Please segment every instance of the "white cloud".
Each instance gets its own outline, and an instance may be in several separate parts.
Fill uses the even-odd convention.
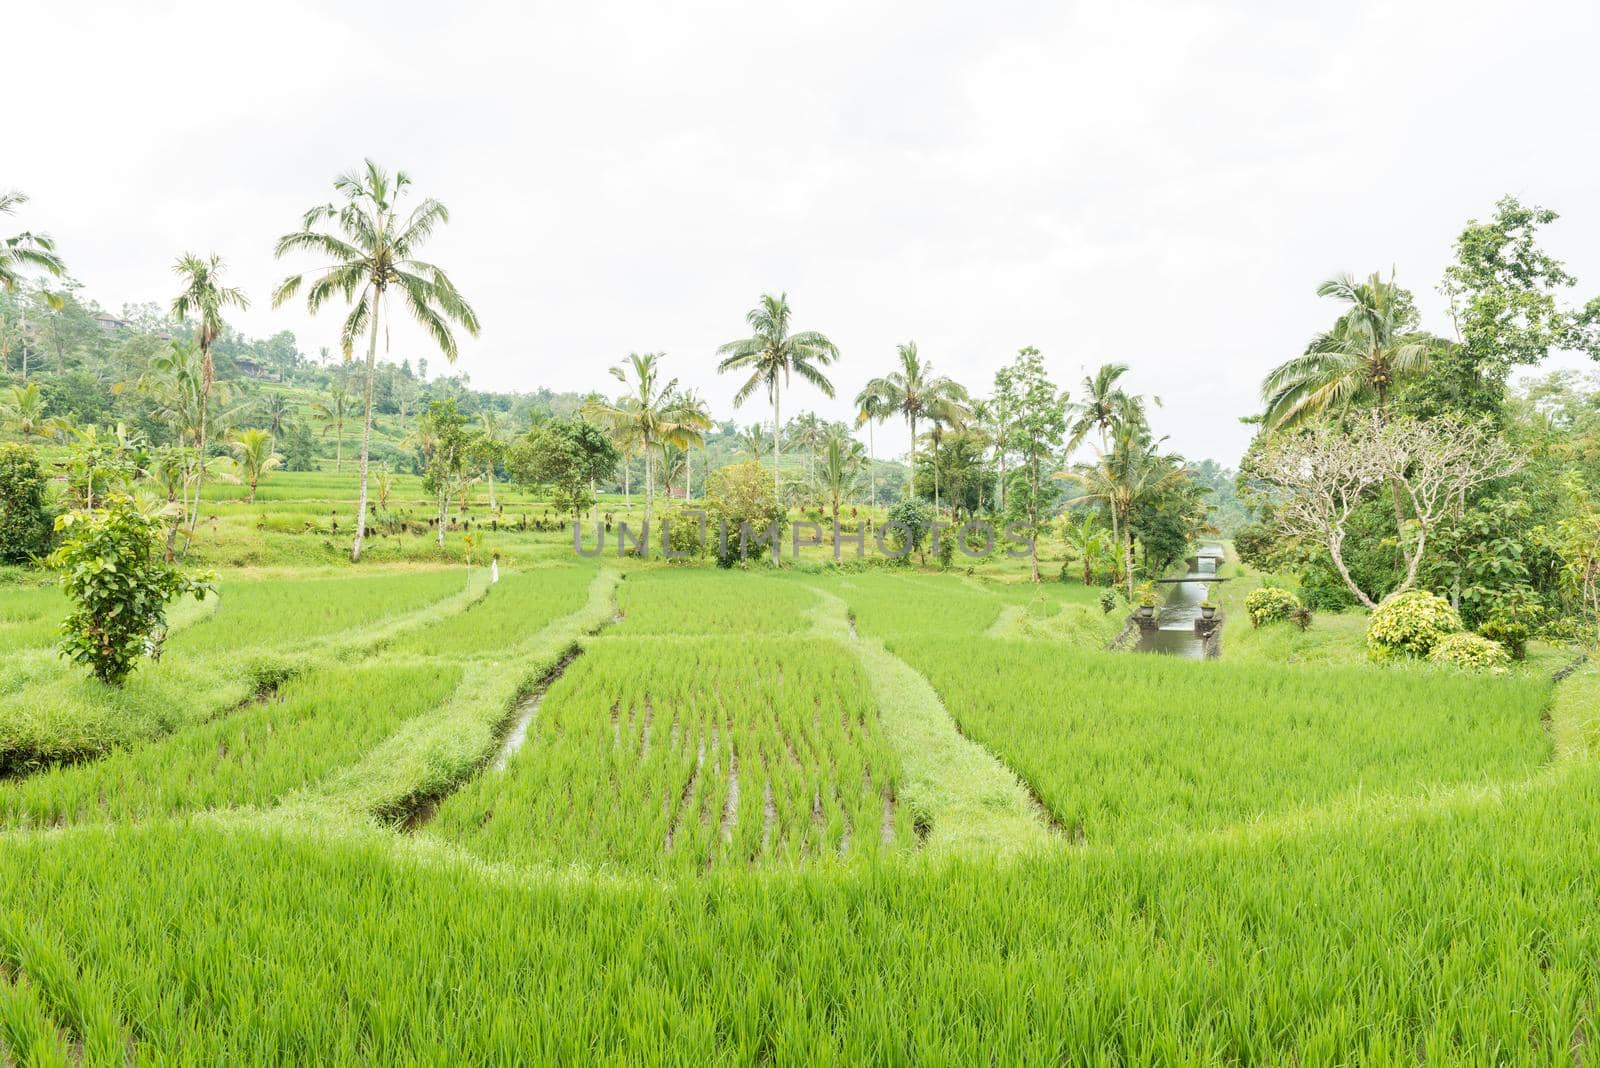
[[[741,333],[742,315],[763,290],[788,290],[801,325],[827,330],[844,350],[836,404],[802,392],[794,401],[844,416],[848,397],[910,337],[947,372],[980,389],[1019,345],[1038,344],[1065,385],[1103,359],[1131,362],[1135,385],[1167,399],[1158,424],[1188,454],[1235,457],[1261,374],[1328,320],[1312,290],[1330,272],[1396,268],[1437,328],[1445,327],[1435,287],[1459,226],[1507,191],[1564,212],[1548,241],[1592,292],[1600,292],[1600,155],[1592,109],[1592,51],[1600,16],[1593,4],[1371,3],[1333,6],[1178,2],[1107,5],[635,5],[413,4],[342,11],[321,4],[36,6],[6,13],[8,84],[25,90],[0,131],[0,184],[32,193],[27,224],[51,229],[91,293],[106,304],[170,298],[170,261],[183,249],[221,252],[258,302],[237,324],[251,334],[293,328],[308,353],[335,340],[338,320],[267,308],[266,292],[285,271],[269,247],[363,155],[410,170],[419,188],[448,202],[455,219],[430,250],[478,305],[486,330],[463,348],[462,366],[478,385],[500,388],[604,389],[604,368],[632,349],[666,349],[673,373],[704,390],[724,416],[735,384],[713,374],[715,345]],[[395,330],[395,355],[424,351],[412,331]],[[879,446],[903,449],[904,432],[887,431]]]

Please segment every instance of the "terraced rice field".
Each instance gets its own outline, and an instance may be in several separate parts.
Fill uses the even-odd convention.
[[[575,863],[595,868],[695,871],[718,865],[873,856],[910,843],[910,820],[895,805],[897,761],[885,742],[862,667],[848,651],[829,641],[788,640],[745,647],[717,640],[681,640],[667,644],[618,638],[596,642],[545,696],[523,744],[501,772],[485,775],[442,807],[434,831],[486,858],[552,866]]]
[[[60,595],[29,586],[0,587],[0,633],[11,639],[0,683],[0,809],[0,1049],[14,1063],[501,1063],[538,1061],[1159,1063],[1582,1062],[1591,1060],[1600,959],[1594,842],[1600,841],[1600,672],[1472,677],[1370,666],[1170,661],[1104,651],[1120,622],[1100,611],[1097,590],[889,570],[717,571],[623,563],[625,573],[559,560],[554,548],[510,564],[494,587],[480,568],[290,569],[227,577],[221,602],[176,612],[167,654],[114,695],[66,670],[47,647]]]

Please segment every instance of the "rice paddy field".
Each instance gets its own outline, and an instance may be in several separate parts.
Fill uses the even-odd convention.
[[[275,478],[256,505],[217,499],[216,537],[195,551],[219,571],[217,596],[175,607],[164,655],[111,692],[54,656],[53,631],[66,603],[44,575],[8,575],[0,601],[0,1064],[680,1062],[684,1063],[1592,1063],[1600,1058],[1600,672],[1568,650],[1543,647],[1502,677],[1365,662],[1357,617],[1320,619],[1307,633],[1226,627],[1221,661],[1190,661],[1109,650],[1124,621],[1101,610],[1098,588],[1017,582],[1015,571],[751,566],[727,571],[621,559],[579,560],[559,531],[487,532],[502,558],[497,584],[459,542],[436,554],[424,533],[401,534],[357,568],[323,556],[332,531],[273,529],[261,517],[345,513],[343,483],[326,474]]]

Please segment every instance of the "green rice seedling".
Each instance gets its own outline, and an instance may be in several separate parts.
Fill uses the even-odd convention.
[[[597,573],[591,568],[570,566],[531,569],[508,573],[468,609],[411,632],[386,648],[393,655],[417,654],[457,657],[470,657],[492,654],[525,640],[558,618],[577,610],[584,602]]]
[[[8,838],[0,855],[0,898],[41,903],[45,921],[95,972],[149,1061],[387,1063],[674,1060],[687,1062],[1112,1063],[1567,1063],[1588,1046],[1600,960],[1591,852],[1572,845],[1600,838],[1600,780],[1588,766],[1519,790],[1489,791],[1375,819],[1332,820],[1300,831],[1178,843],[1158,849],[1059,850],[1010,864],[895,859],[798,871],[719,865],[710,874],[656,880],[519,875],[411,848],[398,857],[391,838],[235,822],[189,821]]]
[[[502,773],[487,773],[442,805],[434,832],[492,859],[555,865],[571,863],[642,870],[702,870],[714,864],[878,854],[908,844],[910,821],[895,802],[899,771],[857,660],[832,641],[776,640],[738,646],[719,640],[637,641],[618,638],[595,642],[549,691],[528,728],[526,743]]]
[[[429,569],[302,579],[255,579],[221,583],[218,590],[220,605],[213,618],[175,634],[168,643],[167,656],[202,655],[253,647],[274,646],[316,638],[371,621],[417,609],[461,590],[466,578],[455,569]]]
[[[1360,666],[1310,671],[1286,666],[1197,662],[1063,649],[1045,655],[1027,641],[897,641],[890,648],[925,673],[963,729],[1018,771],[1067,830],[1095,842],[1216,828],[1299,807],[1331,803],[1352,793],[1415,793],[1436,785],[1523,778],[1551,755],[1551,739],[1539,720],[1549,697],[1549,682],[1527,679],[1471,679],[1422,670],[1374,671]]]
[[[619,605],[624,617],[619,635],[796,634],[809,628],[809,613],[815,606],[815,597],[800,584],[758,572],[728,571],[706,568],[661,568],[635,572],[619,593]]]
[[[461,668],[450,664],[386,664],[318,670],[291,680],[273,700],[250,706],[221,719],[181,729],[157,742],[115,753],[94,763],[56,768],[17,782],[0,783],[0,823],[51,826],[90,819],[127,821],[223,806],[268,805],[343,766],[354,763],[406,721],[441,705],[461,678]]]
[[[58,585],[22,587],[16,586],[0,587],[0,648],[9,653],[52,646],[59,638],[59,625],[67,612],[67,602]]]
[[[45,1007],[35,984],[25,975],[19,972],[6,976],[7,969],[0,968],[0,1057],[8,1064],[36,1065],[51,1068],[65,1068],[72,1063],[72,1054],[67,1038],[58,1028]]]

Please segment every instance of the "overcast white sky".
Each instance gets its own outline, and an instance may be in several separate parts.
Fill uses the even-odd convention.
[[[268,290],[285,272],[270,246],[363,155],[410,171],[419,190],[445,200],[454,218],[429,249],[479,308],[482,337],[464,342],[460,364],[477,386],[521,390],[610,388],[604,369],[631,350],[666,350],[671,372],[706,392],[718,417],[730,416],[733,381],[715,376],[713,348],[744,333],[742,316],[763,291],[788,291],[800,327],[825,330],[842,349],[833,403],[804,388],[785,402],[842,418],[862,381],[888,369],[897,342],[913,339],[938,368],[981,392],[1020,345],[1036,344],[1063,385],[1107,359],[1132,363],[1134,387],[1166,398],[1156,424],[1189,456],[1238,457],[1261,375],[1331,318],[1313,288],[1332,272],[1396,268],[1436,330],[1447,329],[1436,287],[1459,227],[1507,192],[1563,212],[1546,242],[1578,276],[1583,300],[1600,291],[1599,4],[1430,2],[865,5],[814,1],[803,4],[218,4],[10,4],[0,19],[12,103],[0,128],[0,185],[33,195],[20,224],[52,233],[89,294],[106,306],[172,298],[171,262],[180,251],[219,252],[257,303],[234,321],[252,336],[292,328],[307,354],[337,340],[338,316],[269,309]],[[396,329],[394,356],[427,354],[414,332]],[[880,454],[904,447],[904,431],[880,434]],[[754,401],[737,418],[764,416]]]

